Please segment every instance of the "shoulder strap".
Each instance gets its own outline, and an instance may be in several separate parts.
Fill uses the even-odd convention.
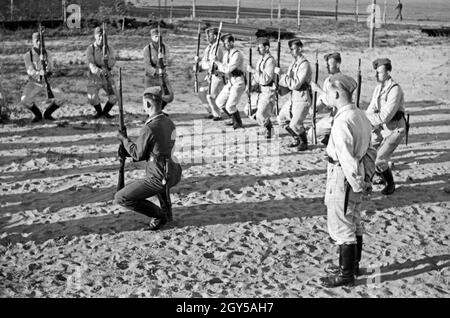
[[[396,84],[395,82],[389,89],[386,93],[385,100],[386,103],[387,101],[387,99],[390,92],[394,87],[398,86],[397,82]]]
[[[149,57],[150,63],[153,68],[156,68],[156,64],[153,60],[152,57],[152,53],[151,44],[149,44],[148,47],[149,53]]]
[[[33,58],[32,49],[29,50],[29,51],[31,63],[33,64]]]

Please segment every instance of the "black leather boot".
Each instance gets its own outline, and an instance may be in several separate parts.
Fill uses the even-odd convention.
[[[229,126],[233,126],[234,124],[234,120],[232,116],[226,109],[227,108],[222,108],[221,110],[230,118],[232,119],[227,121],[226,120],[225,125]]]
[[[169,222],[173,221],[173,217],[172,213],[167,207],[168,205],[167,200],[167,196],[165,192],[162,192],[157,195],[158,198],[160,203],[160,206],[162,210],[165,214],[167,219],[167,222]]]
[[[243,128],[243,124],[241,119],[239,111],[236,111],[236,112],[232,114],[233,122],[234,120],[233,127],[234,129],[241,128]]]
[[[272,130],[273,126],[271,121],[270,120],[269,118],[264,125],[266,129],[266,137],[267,139],[271,139],[272,135]]]
[[[342,286],[350,286],[354,284],[354,278],[355,280],[354,271],[356,251],[356,244],[351,244],[347,245],[343,244],[339,246],[340,250],[340,265],[339,263],[340,270],[339,274],[326,277],[321,279],[323,286],[330,288]]]
[[[380,185],[384,185],[386,184],[386,180],[384,178],[383,174],[377,171],[376,171],[372,181],[373,184]]]
[[[355,260],[354,273],[355,277],[357,277],[361,275],[359,267],[359,263],[361,259],[362,250],[363,242],[363,236],[356,236],[356,242],[357,240],[356,247],[356,253]]]
[[[302,133],[301,133],[299,137],[300,143],[298,147],[299,152],[300,151],[304,151],[308,149],[308,144],[307,135],[305,131]]]
[[[109,112],[111,110],[114,105],[115,104],[113,104],[109,102],[107,102],[104,107],[102,112],[102,116],[106,118],[110,118],[114,117],[110,115]]]
[[[52,113],[59,108],[59,104],[58,106],[54,101],[45,111],[43,116],[44,118],[44,119],[53,121],[56,119],[52,117]]]
[[[389,168],[382,173],[382,174],[387,184],[385,188],[381,191],[382,194],[387,195],[394,193],[395,189],[395,185],[391,169]]]
[[[33,123],[41,121],[43,117],[41,112],[39,108],[34,104],[32,104],[32,105],[29,109],[34,115],[35,116],[32,121]]]
[[[300,136],[295,133],[289,126],[286,126],[285,128],[288,133],[294,138],[294,140],[290,145],[289,143],[288,147],[295,147],[299,146],[300,142]]]
[[[96,111],[96,115],[95,113],[94,118],[100,118],[102,115],[102,109],[100,104],[96,104],[98,105],[93,105]]]

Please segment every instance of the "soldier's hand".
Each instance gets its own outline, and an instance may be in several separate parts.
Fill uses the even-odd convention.
[[[278,67],[275,67],[274,69],[274,73],[278,75],[280,75],[281,71],[282,70]]]
[[[197,63],[199,62],[199,56],[195,56],[194,58],[194,62]]]
[[[127,140],[126,133],[123,132],[119,130],[117,136],[118,139],[123,142],[123,141]]]
[[[120,158],[124,158],[128,156],[129,156],[128,153],[123,145],[124,144],[120,144],[119,148],[118,149],[118,155]]]
[[[254,72],[253,66],[252,68],[250,65],[247,65],[247,72],[252,73]]]
[[[311,89],[316,92],[317,91],[318,91],[320,87],[316,84],[317,83],[312,82],[309,84],[311,85]]]
[[[44,76],[45,75],[45,71],[42,69],[38,71],[38,75],[40,76]]]
[[[41,55],[39,56],[41,61],[45,60],[45,58],[43,54],[39,54]]]
[[[164,58],[164,54],[160,52],[159,54],[158,52],[158,59]]]

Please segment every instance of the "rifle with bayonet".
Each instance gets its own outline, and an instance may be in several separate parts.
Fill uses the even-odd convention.
[[[357,83],[357,85],[355,103],[356,107],[359,108],[360,101],[361,87],[362,82],[361,69],[361,59],[359,59],[358,62]]]
[[[40,59],[43,72],[44,70],[44,75],[40,77],[41,84],[43,81],[44,85],[45,83],[47,96],[49,99],[53,99],[54,97],[48,78],[51,74],[47,69],[48,69],[47,53],[45,49],[44,34],[43,36],[44,31],[41,24],[39,24],[39,49]]]
[[[161,31],[160,24],[158,24],[158,75],[159,75],[161,91],[163,95],[170,95],[170,93],[167,86],[165,82],[165,70],[164,57],[165,51],[163,50],[162,37]]]
[[[121,143],[119,147],[119,162],[120,160],[119,171],[117,189],[117,191],[121,190],[124,186],[125,185],[124,172],[126,157],[126,151],[123,145],[123,143]],[[121,68],[119,68],[119,123],[119,127],[120,131],[125,137],[127,136],[127,132],[126,127],[124,123],[123,106],[122,93],[122,75]]]
[[[102,28],[102,49],[103,63],[104,65],[102,69],[103,69],[103,73],[105,77],[108,87],[109,92],[113,91],[113,87],[111,81],[112,78],[109,65],[109,57],[108,55],[110,51],[109,48],[107,39],[106,28],[106,24],[107,23],[103,22]]]
[[[248,97],[248,106],[249,104],[248,111],[248,116],[250,117],[252,114],[252,105],[251,101],[252,83],[252,73],[250,72],[248,72],[248,80],[247,78],[248,84],[248,93],[247,91]],[[249,66],[252,67],[252,49],[251,38],[250,38],[249,57]]]
[[[222,28],[222,22],[220,22],[218,33],[215,45],[214,55],[214,59],[216,58],[220,41]],[[211,63],[211,65],[209,71],[209,78],[208,95],[211,95],[211,88],[212,76],[215,70],[216,65],[214,64],[216,63]]]
[[[316,116],[317,96],[317,92],[315,92],[314,91],[312,105],[313,103],[312,122],[312,136],[313,142],[316,146],[317,142],[316,125]],[[315,54],[316,58],[315,65],[315,75],[314,82],[317,86],[319,73],[318,52],[317,49]]]
[[[199,66],[199,62],[197,61],[195,65],[195,76],[194,89],[194,93],[198,93],[198,78]],[[197,43],[196,55],[198,59],[200,51],[201,33],[201,26],[199,22],[198,26]]]
[[[278,34],[277,51],[277,67],[280,68],[281,49],[281,44],[280,37],[281,31],[279,26]],[[279,86],[279,81],[280,77],[277,73],[275,82],[276,86],[276,115],[279,115],[279,92],[278,94]]]

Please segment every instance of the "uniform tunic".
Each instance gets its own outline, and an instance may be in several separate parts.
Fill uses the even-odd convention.
[[[326,149],[329,160],[327,168],[327,180],[325,196],[325,204],[327,207],[327,221],[329,233],[332,239],[339,244],[350,244],[356,242],[356,235],[362,235],[362,230],[360,212],[360,206],[362,199],[362,193],[365,187],[365,168],[362,160],[363,156],[367,153],[371,144],[371,137],[370,124],[363,111],[350,104],[337,110],[332,128],[329,142]]]
[[[283,106],[278,117],[278,122],[283,125],[287,125],[289,123],[290,128],[299,135],[305,131],[303,123],[309,111],[311,103],[311,94],[309,85],[312,77],[312,72],[310,64],[304,56],[298,56],[289,67],[287,73],[280,76],[279,85],[287,88],[291,91],[290,94],[289,99]]]
[[[388,163],[393,153],[405,136],[406,132],[405,130],[406,124],[404,116],[405,112],[404,103],[404,95],[402,89],[393,79],[388,79],[383,87],[381,83],[375,88],[371,102],[366,111],[366,115],[371,123],[372,127],[372,143],[378,149],[376,163],[377,171],[381,173],[389,167]]]
[[[255,71],[252,75],[252,80],[254,84],[258,84],[260,88],[260,93],[256,93],[257,97],[256,105],[257,105],[256,119],[259,125],[262,126],[267,125],[268,121],[270,121],[270,117],[272,113],[274,102],[275,95],[274,84],[275,75],[274,70],[276,65],[276,61],[270,53],[266,53],[257,63],[256,66]]]

